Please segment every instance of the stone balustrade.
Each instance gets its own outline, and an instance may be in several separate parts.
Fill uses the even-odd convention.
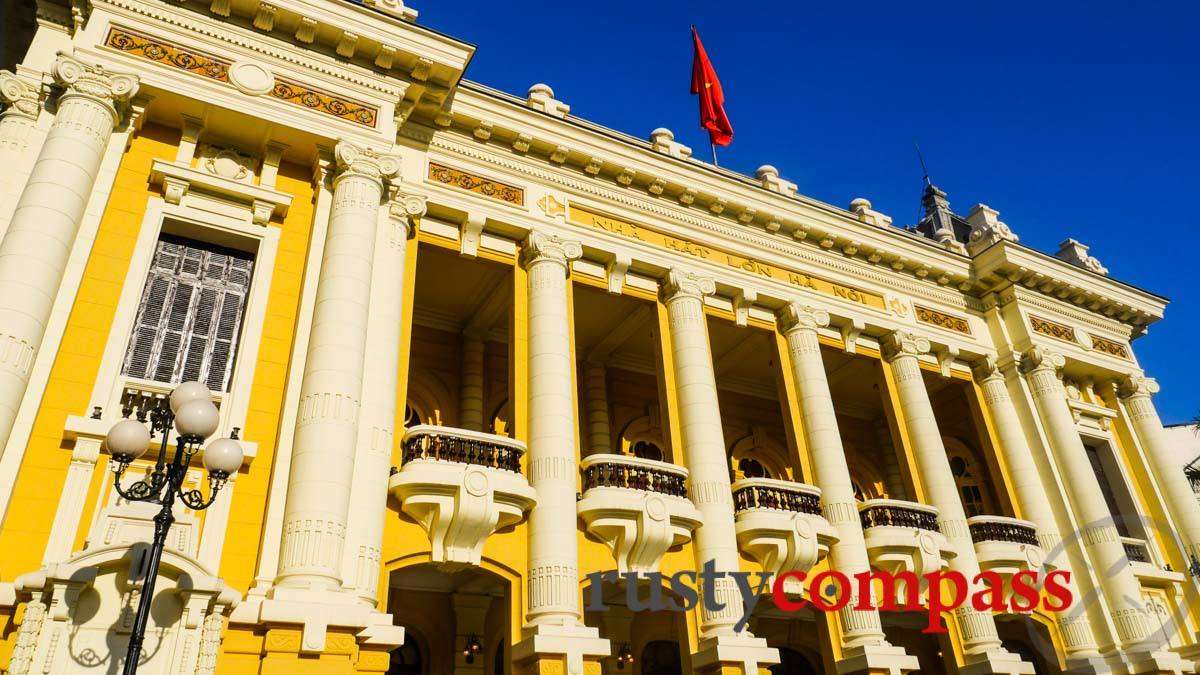
[[[775,509],[821,516],[820,490],[812,486],[786,481],[761,478],[741,480],[734,484],[734,499],[735,511],[739,513],[748,509],[761,508]]]
[[[427,425],[411,427],[405,435],[403,443],[403,464],[416,460],[436,460],[487,467],[517,473],[521,473],[520,460],[526,450],[523,443],[504,437],[465,430]]]
[[[681,498],[687,498],[686,478],[688,474],[686,469],[668,463],[622,455],[599,454],[590,456],[582,462],[583,472],[583,487],[585,491],[597,487],[612,487],[648,491]]]

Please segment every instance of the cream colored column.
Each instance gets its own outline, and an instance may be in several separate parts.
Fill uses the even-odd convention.
[[[1008,477],[1019,504],[1022,517],[1036,525],[1038,542],[1048,556],[1047,565],[1055,569],[1071,572],[1070,562],[1061,542],[1061,538],[1045,486],[1032,453],[1026,442],[1019,417],[1007,388],[1004,374],[992,358],[988,357],[975,364],[973,370],[975,378],[982,390],[984,403],[990,413],[997,436],[997,445],[1008,471]],[[1099,654],[1087,613],[1083,611],[1065,611],[1058,613],[1058,623],[1068,659],[1091,658]],[[1066,584],[1072,598],[1082,598],[1073,575]]]
[[[483,432],[484,428],[484,415],[483,411],[484,395],[484,354],[485,344],[481,336],[471,333],[463,333],[460,396],[460,426],[464,429]]]
[[[1200,507],[1179,462],[1178,457],[1164,436],[1161,420],[1150,397],[1160,390],[1156,380],[1132,374],[1117,385],[1117,394],[1123,401],[1128,420],[1150,460],[1150,467],[1156,481],[1160,486],[1170,514],[1178,534],[1184,545],[1186,557],[1200,558]]]
[[[902,417],[912,445],[926,499],[939,510],[938,524],[956,554],[950,561],[950,571],[963,575],[968,580],[974,580],[980,571],[964,510],[919,365],[918,355],[930,350],[929,340],[911,333],[893,330],[880,341],[883,356],[891,365]],[[1032,665],[1023,663],[1019,657],[1002,649],[993,617],[990,613],[976,610],[968,602],[952,612],[963,639],[964,657],[969,667],[976,664],[986,665],[985,672],[1032,672]]]
[[[577,463],[574,402],[572,385],[571,339],[567,300],[569,263],[583,254],[580,243],[533,232],[526,241],[521,259],[528,273],[529,430],[528,443],[530,483],[537,493],[537,503],[529,515],[529,608],[527,618],[529,624],[574,625],[580,623],[578,560],[576,538],[576,485]]]
[[[4,70],[0,72],[0,101],[7,107],[0,115],[0,167],[5,167],[0,173],[0,240],[5,232],[20,188],[18,184],[24,173],[17,168],[22,166],[29,148],[29,139],[42,108],[38,88],[10,71]]]
[[[124,105],[138,90],[137,76],[113,73],[62,54],[53,67],[53,75],[66,89],[59,98],[57,115],[34,164],[0,246],[0,449],[6,444],[26,387],[76,236],[114,128],[120,122]]]
[[[352,490],[343,563],[345,581],[369,606],[377,603],[382,541],[387,510],[387,487],[394,443],[404,301],[405,260],[412,220],[424,214],[425,203],[422,197],[395,194],[389,204],[387,223],[377,234],[372,279],[371,310],[367,325],[367,348],[362,379],[362,402],[355,456]]]
[[[611,437],[607,392],[606,369],[602,363],[589,362],[585,364],[584,380],[587,411],[587,446],[590,454],[612,453],[613,449]]]
[[[698,570],[711,561],[719,572],[740,570],[732,497],[729,461],[726,450],[703,307],[703,297],[716,291],[713,279],[671,269],[669,276],[661,285],[661,296],[667,307],[675,383],[684,456],[690,473],[689,490],[691,499],[703,516],[703,525],[696,531],[694,550]],[[715,586],[716,602],[726,605],[724,610],[713,612],[701,603],[701,638],[734,634],[733,628],[743,612],[740,595],[733,580],[726,578]]]
[[[1140,586],[1130,567],[1111,514],[1075,424],[1058,371],[1066,361],[1062,356],[1036,346],[1023,355],[1021,366],[1029,383],[1034,402],[1043,424],[1071,504],[1081,528],[1077,539],[1082,543],[1095,570],[1120,642],[1123,649],[1144,648],[1156,629],[1147,612],[1140,606],[1141,592]]]
[[[870,572],[870,564],[851,477],[848,468],[818,338],[818,329],[829,324],[828,312],[797,303],[791,303],[783,308],[777,318],[779,328],[786,338],[788,347],[787,357],[799,396],[805,442],[811,459],[816,484],[821,490],[822,514],[837,531],[837,540],[830,549],[830,567],[852,577],[856,574]],[[863,666],[883,667],[878,656],[883,652],[901,660],[897,669],[914,670],[918,667],[915,657],[906,657],[902,649],[891,647],[886,640],[877,610],[855,610],[859,599],[855,587],[851,601],[838,614],[843,652],[848,660],[866,653],[872,662]]]
[[[396,159],[340,141],[335,150],[337,165],[330,218],[322,260],[300,398],[286,502],[277,586],[330,589],[341,586],[343,554],[355,463],[360,402],[362,395],[374,254],[384,178],[395,174],[400,165]]]

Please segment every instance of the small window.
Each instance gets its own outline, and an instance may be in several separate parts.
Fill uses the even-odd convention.
[[[761,463],[754,459],[746,458],[739,461],[738,468],[744,478],[771,478],[770,474]]]
[[[982,515],[987,511],[980,480],[967,458],[956,455],[950,457],[950,467],[960,494],[963,507],[967,517]]]
[[[656,444],[646,441],[639,441],[634,443],[631,449],[632,454],[636,457],[656,461],[663,461],[664,456],[662,450]]]
[[[136,378],[169,383],[199,380],[212,391],[228,391],[250,284],[254,258],[252,254],[170,235],[162,235],[158,242],[141,298],[133,332],[121,374]]]

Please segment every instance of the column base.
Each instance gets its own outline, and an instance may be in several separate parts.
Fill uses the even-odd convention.
[[[1186,659],[1176,652],[1160,649],[1155,651],[1121,650],[1121,657],[1125,671],[1131,675],[1177,675],[1196,672],[1196,664],[1191,660]]]
[[[582,624],[562,625],[535,624],[524,628],[522,641],[512,646],[512,657],[517,675],[601,675],[600,661],[611,656],[611,646],[609,640],[600,637],[597,629]]]
[[[1003,649],[997,649],[979,654],[971,654],[966,657],[967,663],[959,669],[960,675],[1034,675],[1035,669],[1033,664],[1023,661],[1020,656]]]
[[[1186,661],[1192,661],[1195,665],[1195,670],[1200,671],[1200,642],[1172,650]]]
[[[274,628],[299,627],[300,639],[296,649],[297,654],[320,654],[330,650],[329,638],[330,633],[350,636],[359,646],[360,651],[385,653],[404,643],[404,627],[392,625],[392,615],[382,613],[349,590],[277,586],[265,589],[257,584],[230,616],[230,624],[257,624]]]
[[[1113,669],[1109,663],[1098,653],[1078,656],[1068,656],[1066,660],[1066,668],[1063,675],[1099,675],[1111,673]]]
[[[695,673],[711,673],[715,675],[758,675],[760,670],[780,662],[778,650],[767,646],[766,640],[747,634],[742,635],[721,635],[701,639],[698,651],[692,655],[692,666]]]
[[[838,675],[900,675],[917,670],[921,667],[916,656],[908,655],[903,648],[884,643],[876,645],[865,645],[850,647],[843,650],[843,658],[836,663],[836,667]]]

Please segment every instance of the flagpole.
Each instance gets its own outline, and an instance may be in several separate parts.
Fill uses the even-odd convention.
[[[719,166],[717,160],[717,156],[715,148],[715,144],[711,143],[710,142],[710,146],[712,151],[713,162],[714,166]]]

